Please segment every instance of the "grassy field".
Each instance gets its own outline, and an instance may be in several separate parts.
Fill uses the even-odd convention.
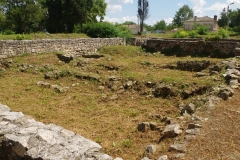
[[[141,159],[147,145],[152,144],[158,145],[157,153],[151,158],[157,158],[161,155],[167,152],[168,146],[173,140],[167,139],[160,144],[158,142],[160,135],[160,131],[148,131],[144,133],[137,131],[138,124],[142,122],[155,122],[164,126],[160,118],[154,118],[154,115],[160,115],[160,117],[168,117],[175,118],[179,116],[180,112],[178,106],[180,102],[187,102],[191,99],[184,100],[179,96],[172,98],[155,98],[148,89],[143,86],[147,82],[158,83],[163,82],[170,85],[174,84],[181,92],[184,87],[188,88],[192,86],[201,85],[215,86],[222,82],[216,81],[211,76],[196,78],[196,72],[192,72],[169,69],[163,67],[169,64],[174,64],[178,61],[195,60],[209,60],[213,64],[222,61],[220,59],[182,57],[167,57],[161,54],[153,54],[147,55],[140,47],[126,46],[114,46],[104,48],[99,51],[104,57],[97,59],[78,57],[69,63],[65,63],[59,60],[56,53],[46,53],[35,55],[30,55],[26,54],[21,56],[11,57],[1,62],[3,68],[0,74],[0,84],[1,88],[0,97],[0,102],[7,105],[14,111],[20,111],[35,118],[37,120],[46,123],[53,123],[62,126],[96,142],[103,146],[103,151],[114,157],[120,157],[128,160]],[[39,81],[47,82],[52,85],[56,84],[62,87],[69,87],[69,91],[58,93],[52,87],[48,88],[37,85]],[[75,74],[80,74],[97,77],[99,77],[98,80],[91,79],[80,79],[76,78]],[[140,84],[137,88],[124,88],[125,83],[129,81]],[[56,78],[45,79],[44,74],[49,73],[62,73]],[[113,83],[108,78],[113,76],[121,79]]]

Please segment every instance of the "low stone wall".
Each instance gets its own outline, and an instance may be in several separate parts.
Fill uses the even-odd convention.
[[[191,56],[206,56],[224,58],[228,57],[232,57],[236,54],[238,46],[240,40],[234,39],[223,39],[219,41],[208,40],[206,41],[202,39],[141,39],[135,38],[130,41],[132,45],[141,46],[145,47],[148,51],[150,51],[154,52],[159,51],[166,55],[186,56],[190,55]]]
[[[121,38],[84,38],[82,39],[70,39],[48,40],[16,40],[0,41],[0,55],[3,56],[13,56],[25,53],[35,54],[38,53],[46,53],[55,51],[64,52],[68,54],[80,55],[83,54],[91,54],[96,53],[96,51],[104,46],[121,45],[125,45],[125,39]]]
[[[0,159],[3,160],[68,160],[112,160],[112,157],[101,152],[101,146],[98,144],[72,132],[54,124],[50,124],[46,125],[40,122],[35,121],[32,117],[26,116],[21,112],[12,112],[8,106],[0,104]]]

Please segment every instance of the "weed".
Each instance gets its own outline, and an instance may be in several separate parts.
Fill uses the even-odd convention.
[[[121,143],[122,147],[126,148],[130,148],[132,145],[132,143],[130,139],[124,139],[126,140],[122,140]]]

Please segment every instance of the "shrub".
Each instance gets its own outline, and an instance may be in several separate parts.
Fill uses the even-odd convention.
[[[15,40],[23,40],[25,38],[24,35],[22,35],[18,34],[17,36],[16,34]]]
[[[222,38],[228,38],[229,36],[229,32],[223,28],[220,28],[218,32],[217,31],[217,35],[218,35]]]
[[[3,34],[6,35],[11,35],[16,33],[11,30],[4,30]]]
[[[85,24],[83,27],[83,32],[89,36],[93,38],[108,38],[117,37],[121,37],[126,39],[126,41],[129,41],[132,36],[132,34],[131,30],[124,26],[116,24],[117,25],[114,25],[110,23],[103,22],[99,22],[97,23],[93,23]]]
[[[186,31],[182,30],[179,30],[173,34],[173,38],[184,38],[188,37],[188,33]]]
[[[199,25],[197,28],[197,33],[201,35],[207,35],[209,30],[207,26],[203,25]]]
[[[89,36],[93,38],[106,38],[117,37],[118,35],[116,28],[112,24],[103,22],[98,22],[100,23],[90,23],[83,25],[83,32]]]
[[[199,37],[197,31],[196,30],[193,30],[189,31],[189,36],[192,38],[198,38]]]

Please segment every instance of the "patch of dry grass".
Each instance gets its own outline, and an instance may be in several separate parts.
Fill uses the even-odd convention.
[[[229,100],[225,101],[219,105],[212,111],[210,115],[207,115],[210,119],[204,124],[200,134],[196,139],[191,141],[188,146],[188,152],[186,155],[186,160],[201,160],[206,159],[217,160],[221,159],[222,160],[235,160],[240,159],[240,125],[239,127],[240,119],[240,111],[239,100],[240,92],[236,91],[235,95]]]
[[[172,57],[166,57],[162,55],[153,55],[145,56],[143,51],[139,47],[125,46],[107,47],[99,52],[106,57],[98,59],[85,59],[81,57],[68,64],[59,61],[55,53],[50,53],[34,55],[26,55],[8,58],[13,61],[12,65],[0,78],[0,84],[1,88],[0,97],[0,102],[7,105],[14,111],[22,111],[24,114],[33,116],[36,119],[45,123],[53,123],[62,126],[96,142],[100,143],[104,151],[114,157],[121,157],[124,159],[141,159],[146,146],[150,144],[157,144],[159,149],[154,158],[166,152],[171,141],[169,138],[160,144],[157,143],[161,134],[157,131],[148,131],[144,133],[137,131],[137,125],[142,122],[156,122],[161,123],[161,119],[153,119],[151,115],[158,114],[161,116],[176,117],[179,115],[178,103],[183,100],[179,97],[168,99],[149,97],[141,95],[135,90],[131,89],[121,92],[113,91],[108,88],[106,84],[110,76],[122,77],[122,81],[125,82],[131,79],[143,83],[148,81],[157,82],[163,81],[170,84],[174,82],[178,85],[185,84],[191,85],[196,84],[202,85],[205,84],[216,85],[216,82],[211,78],[196,78],[194,72],[180,71],[160,68],[161,66],[181,60],[187,60],[191,59],[200,60],[207,59],[215,63],[221,59],[196,58],[186,57],[182,58]],[[68,71],[82,73],[95,74],[101,76],[101,82],[90,80],[82,80],[69,75],[58,79],[44,79],[44,74],[49,71]],[[53,84],[70,87],[68,92],[56,93],[52,88],[43,88],[35,84],[39,81],[44,81]],[[34,66],[22,73],[17,66],[24,63]],[[119,70],[108,70],[102,65],[109,66],[119,66]],[[87,61],[87,63],[80,67],[75,65],[78,60]],[[110,96],[118,94],[118,100],[109,100]],[[98,88],[103,85],[105,88]]]

